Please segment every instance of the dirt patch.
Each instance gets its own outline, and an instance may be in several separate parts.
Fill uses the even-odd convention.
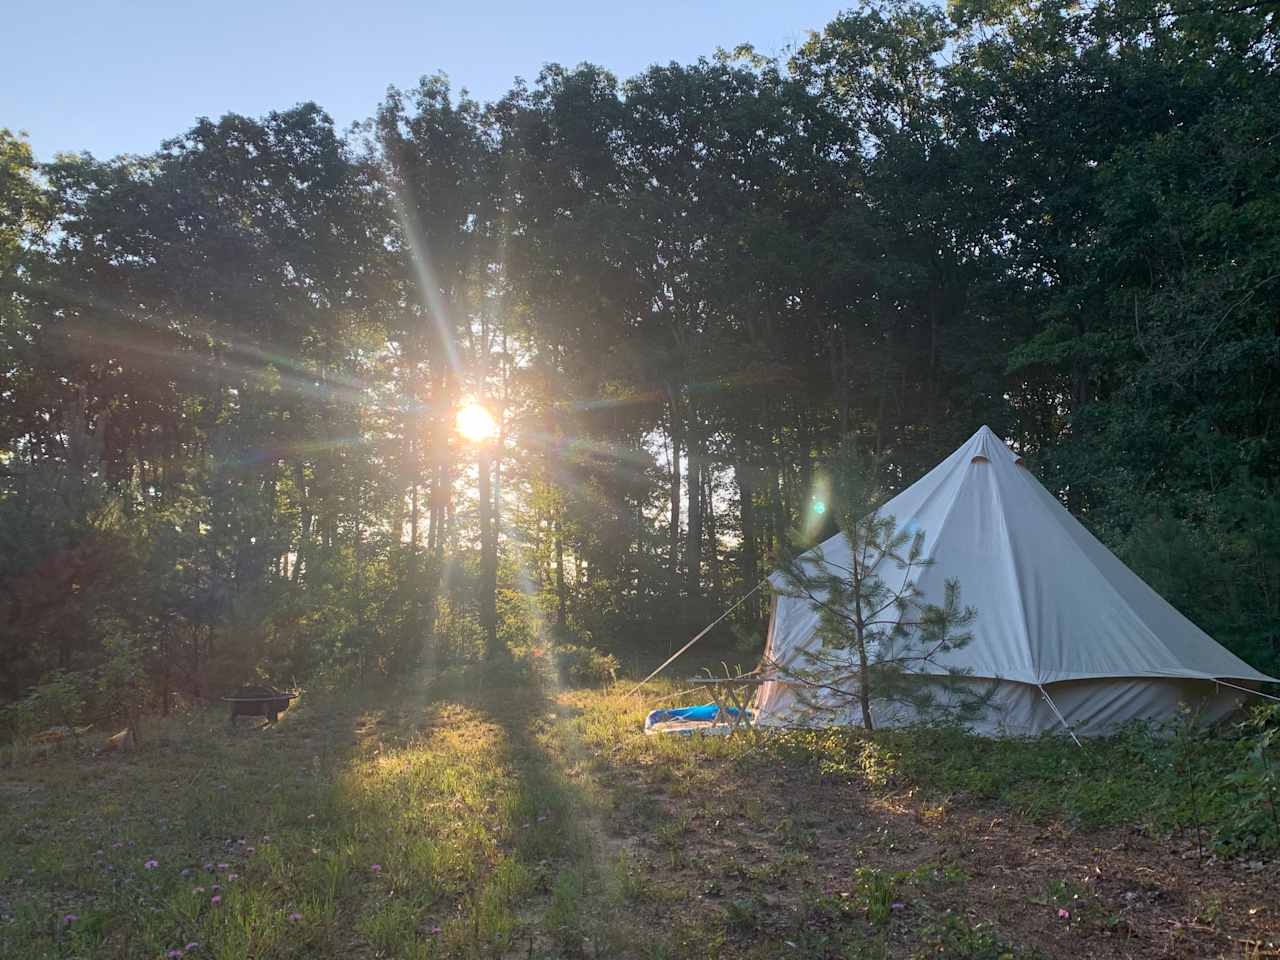
[[[1033,823],[996,807],[924,800],[912,794],[886,794],[860,783],[824,780],[807,772],[745,769],[728,760],[704,759],[673,777],[661,764],[639,765],[611,760],[599,776],[617,802],[607,826],[620,843],[630,841],[651,882],[668,890],[653,919],[675,910],[692,923],[722,923],[729,938],[759,945],[762,935],[787,946],[791,932],[814,925],[814,904],[836,904],[836,914],[855,925],[863,917],[865,937],[879,944],[886,956],[916,956],[929,950],[931,932],[950,929],[991,930],[989,937],[1031,955],[1077,960],[1084,955],[1134,958],[1280,956],[1280,883],[1276,864],[1198,856],[1194,840],[1149,836],[1135,829],[1084,831]],[[873,894],[889,897],[887,915],[877,916]],[[942,954],[982,956],[981,950],[955,952],[944,945]]]

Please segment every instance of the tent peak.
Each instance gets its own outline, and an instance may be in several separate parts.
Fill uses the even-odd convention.
[[[967,451],[970,457],[984,457],[989,460],[998,457],[1012,461],[1017,459],[1017,455],[1002,438],[988,426],[984,424],[972,435],[970,440],[960,448]]]

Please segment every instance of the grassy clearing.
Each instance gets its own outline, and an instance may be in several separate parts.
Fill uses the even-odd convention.
[[[176,950],[209,957],[355,955],[409,957],[490,955],[507,948],[532,925],[519,913],[544,892],[555,908],[555,936],[576,934],[567,887],[591,845],[576,811],[585,803],[540,742],[542,700],[528,690],[494,692],[500,715],[475,705],[488,698],[471,689],[436,694],[398,690],[389,700],[365,693],[322,704],[307,698],[273,727],[229,729],[220,710],[196,710],[139,753],[99,762],[58,761],[10,771],[6,778],[0,859],[0,956],[161,956]]]
[[[960,736],[801,734],[767,740],[646,738],[639,731],[646,703],[596,691],[548,691],[493,677],[388,690],[309,694],[275,726],[229,728],[221,710],[195,710],[157,729],[141,751],[94,760],[62,755],[2,772],[0,796],[0,957],[162,957],[176,950],[195,957],[824,957],[1245,956],[1278,937],[1276,872],[1219,856],[1199,858],[1160,831],[1180,815],[1161,757],[1130,741],[1092,745],[1084,752],[1058,743],[993,745]]]

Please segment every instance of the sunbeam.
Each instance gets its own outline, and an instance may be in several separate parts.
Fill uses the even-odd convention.
[[[407,253],[417,281],[417,286],[423,298],[423,306],[434,326],[447,363],[455,376],[460,376],[462,372],[456,344],[450,311],[443,295],[430,258],[425,232],[421,228],[416,212],[399,192],[393,191],[392,197],[402,235],[408,244]]]

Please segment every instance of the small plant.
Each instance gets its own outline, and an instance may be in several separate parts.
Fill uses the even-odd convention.
[[[612,863],[613,888],[618,898],[625,903],[636,903],[648,898],[649,892],[642,870],[631,855],[623,850]]]
[[[726,905],[726,922],[729,927],[741,933],[749,933],[754,931],[759,927],[761,922],[758,905],[753,898],[742,898],[729,901]]]
[[[109,710],[125,722],[132,745],[136,746],[138,742],[138,725],[145,702],[145,673],[140,654],[130,646],[127,640],[117,638],[107,642],[108,659],[102,669],[98,684],[100,694]]]
[[[613,656],[590,647],[568,644],[556,645],[554,652],[554,660],[561,682],[565,684],[598,686],[614,682],[620,669],[619,661]]]
[[[864,909],[867,921],[875,925],[884,925],[891,919],[897,903],[897,878],[875,868],[858,868],[854,874],[855,902]]]
[[[924,930],[922,938],[928,949],[926,956],[942,956],[964,960],[1012,960],[1019,956],[1037,956],[1017,951],[994,933],[990,924],[982,923],[972,926],[954,914],[948,912],[937,921]]]
[[[792,851],[812,850],[817,844],[817,838],[816,831],[799,824],[792,817],[786,817],[781,820],[778,826],[778,832],[784,849]]]
[[[1030,898],[1030,902],[1048,907],[1057,912],[1059,919],[1078,921],[1078,913],[1085,891],[1073,881],[1056,879],[1047,882],[1044,896]]]
[[[1242,802],[1232,807],[1229,822],[1224,832],[1240,846],[1274,847],[1280,844],[1280,767],[1274,755],[1280,739],[1280,704],[1271,704],[1255,708],[1247,720],[1240,724],[1244,757],[1240,766],[1226,778],[1235,788]]]
[[[1194,824],[1198,859],[1204,859],[1204,818],[1205,794],[1208,787],[1204,773],[1204,733],[1198,712],[1180,704],[1178,717],[1173,723],[1170,745],[1176,777],[1183,792],[1183,816]]]
[[[559,944],[566,949],[575,948],[581,940],[583,919],[582,914],[583,885],[579,874],[570,870],[560,872],[553,886],[551,903],[547,911],[545,921],[547,927]]]
[[[961,605],[959,581],[947,579],[941,605],[928,600],[918,580],[933,561],[925,553],[925,532],[880,511],[889,498],[883,480],[885,465],[877,456],[865,456],[848,441],[833,456],[828,466],[834,497],[834,514],[844,538],[830,551],[826,543],[806,550],[804,540],[788,546],[783,560],[784,596],[801,600],[811,608],[821,646],[773,667],[786,677],[797,700],[809,711],[858,721],[867,732],[874,729],[873,713],[886,707],[930,720],[971,718],[985,709],[994,688],[980,693],[964,683],[966,671],[941,664],[945,655],[969,644],[977,611]],[[936,674],[932,684],[921,684],[921,673]],[[946,697],[938,697],[936,684],[944,682]]]

